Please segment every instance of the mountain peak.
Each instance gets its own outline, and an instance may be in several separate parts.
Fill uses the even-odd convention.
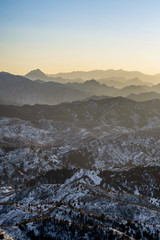
[[[29,78],[31,80],[35,80],[39,79],[45,81],[46,81],[48,77],[47,76],[47,75],[43,73],[40,69],[36,69],[34,70],[33,70],[26,74],[25,77]]]
[[[30,72],[38,72],[44,74],[39,68],[35,69]]]
[[[89,85],[87,84],[92,85],[96,85],[94,86],[100,85],[100,83],[94,79],[90,79],[92,80],[88,80],[83,83],[85,84]]]

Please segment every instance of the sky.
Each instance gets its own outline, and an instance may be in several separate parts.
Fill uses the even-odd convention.
[[[0,0],[0,71],[6,71],[15,74],[25,74],[31,70],[39,68],[46,73],[51,73],[77,71],[87,71],[97,69],[115,69],[136,70],[151,74],[160,73],[160,0]]]

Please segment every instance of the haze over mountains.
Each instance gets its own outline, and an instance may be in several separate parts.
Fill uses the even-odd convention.
[[[86,72],[84,71],[80,71],[64,73],[52,74],[44,74],[40,69],[36,69],[31,71],[25,75],[28,78],[32,80],[40,79],[45,81],[56,80],[54,79],[59,79],[64,82],[68,81],[69,80],[72,82],[76,80],[77,81],[83,80],[84,81],[91,79],[99,80],[100,82],[112,80],[114,81],[123,82],[129,80],[135,79],[134,82],[140,82],[142,81],[147,82],[151,84],[155,84],[160,82],[160,74],[150,75],[145,74],[137,71],[126,71],[121,69],[119,70],[112,70],[114,69],[106,70],[95,70]]]
[[[68,78],[64,78],[57,76],[52,76],[44,74],[40,69],[35,69],[37,70],[33,70],[26,74],[25,77],[31,80],[37,80],[48,81],[52,81],[65,83],[71,81],[71,79],[70,78],[66,79]],[[82,81],[82,79],[75,79],[74,78],[74,82],[76,80],[78,83],[78,81]]]
[[[138,78],[142,80],[143,81],[154,83],[156,83],[160,81],[160,74],[150,75],[145,74],[137,71],[126,71],[121,69],[119,70],[108,69],[110,70],[95,70],[87,72],[81,71],[72,72],[68,73],[64,73],[52,74],[48,76],[57,77],[67,78],[71,79],[80,78],[84,80],[93,79],[97,80],[102,79],[115,77],[113,78],[123,78],[127,80],[129,79]]]
[[[60,83],[52,82],[47,82],[43,84],[41,84],[41,82],[32,81],[26,78],[25,77],[12,75],[8,73],[1,72],[0,75],[0,98],[2,102],[11,103],[20,105],[27,104],[37,104],[35,103],[44,104],[56,104],[62,102],[70,101],[74,101],[77,99],[81,99],[87,97],[88,95],[83,92],[79,90],[74,90],[66,85]]]
[[[47,104],[51,105],[58,104],[64,102],[72,102],[77,100],[81,100],[95,95],[100,96],[105,96],[112,97],[121,96],[130,98],[136,101],[142,101],[154,99],[160,97],[160,84],[153,85],[151,82],[145,82],[140,79],[136,77],[137,72],[133,72],[129,73],[121,70],[123,76],[134,76],[134,78],[126,80],[122,76],[116,77],[119,72],[110,70],[101,72],[109,74],[111,72],[111,74],[116,76],[112,76],[111,79],[98,79],[100,80],[90,79],[85,81],[84,79],[63,79],[60,77],[50,77],[45,74],[38,69],[31,72],[25,75],[25,77],[3,72],[0,73],[0,100],[1,104],[11,104],[15,105],[32,104]],[[96,74],[95,79],[97,76],[101,77],[101,75]]]

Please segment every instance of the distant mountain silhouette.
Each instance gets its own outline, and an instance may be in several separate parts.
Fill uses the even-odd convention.
[[[124,97],[132,93],[136,94],[144,92],[150,91],[150,88],[147,86],[135,86],[133,85],[125,87],[121,89],[118,89],[114,87],[108,86],[104,84],[102,84],[97,81],[93,79],[92,80],[88,80],[83,83],[68,83],[67,85],[71,86],[73,88],[79,90],[77,89],[87,92],[92,92],[92,95],[96,95],[101,96],[99,95],[114,96],[124,96]]]
[[[126,97],[135,101],[146,101],[154,99],[160,99],[160,93],[152,92],[144,92],[146,93],[135,94],[131,94]]]
[[[37,70],[33,70],[26,74],[25,77],[31,80],[37,80],[40,79],[38,80],[48,81],[48,79],[47,75],[46,75],[39,69],[35,69]]]
[[[31,80],[35,81],[39,80],[47,82],[51,81],[54,82],[58,82],[63,83],[72,82],[72,80],[71,79],[67,79],[59,77],[53,77],[48,75],[44,73],[39,69],[35,69],[37,70],[33,70],[28,73],[23,77],[25,77]],[[83,82],[83,80],[79,78],[75,79],[74,80],[74,81],[79,82]]]
[[[139,78],[135,78],[127,80],[123,78],[106,78],[102,79],[97,80],[101,83],[103,83],[109,86],[117,88],[122,88],[132,85],[139,86],[144,86],[142,85],[150,86],[150,88],[153,84],[149,82],[145,82],[140,80]]]
[[[43,73],[40,69],[36,69],[31,71],[24,76],[31,80],[36,80],[51,81],[63,83],[73,82],[77,82],[81,83],[87,80],[94,79],[109,86],[115,87],[118,88],[122,88],[131,85],[142,85],[153,86],[151,85],[156,84],[160,83],[160,74],[150,75],[145,74],[137,71],[126,71],[121,69],[117,70],[110,69],[108,70],[103,70],[83,71],[77,71],[65,73],[51,74],[47,74]]]
[[[110,69],[108,70],[101,70],[85,71],[76,71],[65,73],[51,74],[48,76],[55,77],[60,77],[70,79],[80,78],[84,80],[93,79],[97,80],[107,78],[123,78],[127,80],[131,79],[138,78],[143,81],[151,82],[152,83],[156,83],[160,82],[160,74],[153,75],[149,75],[142,73],[138,71],[126,71],[121,69],[117,70]]]
[[[78,100],[82,100],[86,98],[92,97],[93,95],[100,96],[114,97],[119,96],[126,97],[131,94],[139,94],[149,92],[155,92],[160,93],[160,84],[151,87],[143,85],[139,86],[131,85],[120,89],[102,84],[94,79],[88,80],[82,83],[75,82],[63,83],[55,82],[51,81],[47,82],[43,80],[38,79],[33,81],[25,77],[17,75],[13,75],[9,73],[1,72],[0,75],[0,103],[4,104],[21,105],[28,104],[32,105],[37,104],[44,104],[53,105],[58,104],[64,102],[72,102]],[[45,75],[39,70],[37,70],[40,78]],[[151,99],[152,94],[150,94],[149,97],[145,97],[146,100]],[[135,100],[136,96],[131,95],[129,97]],[[141,102],[141,97],[137,97]],[[140,81],[136,78],[137,83]],[[155,93],[153,97],[155,99]],[[158,99],[160,97],[157,95]],[[35,70],[33,73],[35,74]],[[135,80],[130,81],[131,82]]]
[[[139,86],[131,85],[126,87],[125,87],[119,90],[119,94],[122,96],[126,96],[132,93],[137,94],[149,91],[150,89],[149,87],[145,86]]]
[[[4,100],[3,101],[2,103],[6,103],[19,105],[28,104],[37,104],[35,103],[44,104],[48,104],[52,105],[57,104],[63,102],[69,102],[83,99],[89,96],[89,94],[80,90],[74,89],[71,87],[67,85],[59,83],[53,82],[44,82],[42,85],[42,82],[37,81],[33,81],[21,76],[18,76],[3,72],[1,72],[0,75],[0,99]]]

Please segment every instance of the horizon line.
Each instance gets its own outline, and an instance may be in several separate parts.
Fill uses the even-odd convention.
[[[56,75],[61,74],[74,73],[83,72],[88,73],[86,72],[102,71],[117,71],[132,72],[142,73],[143,74],[153,76],[160,74],[160,71],[155,73],[146,73],[145,71],[137,70],[126,70],[122,68],[116,68],[118,69],[112,68],[104,69],[100,69],[84,70],[77,70],[65,71],[61,71],[53,73],[54,72],[50,73],[47,73],[39,68],[33,68],[35,69],[28,70],[27,73],[23,74],[19,74],[8,71],[2,70],[0,71],[2,72],[11,73],[9,74],[24,76],[33,71],[39,70],[40,71],[46,75]]]

